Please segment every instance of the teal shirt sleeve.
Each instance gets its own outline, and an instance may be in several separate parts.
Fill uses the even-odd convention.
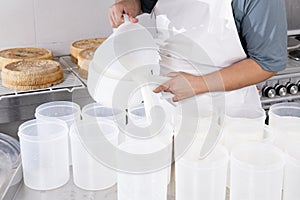
[[[287,60],[287,24],[285,8],[285,0],[232,0],[232,5],[235,21],[242,45],[248,57],[254,60],[264,69],[268,71],[278,72],[285,69]]]

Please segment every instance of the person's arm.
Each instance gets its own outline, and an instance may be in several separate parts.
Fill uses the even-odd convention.
[[[173,72],[167,75],[173,79],[161,85],[154,90],[156,93],[164,91],[165,92],[170,92],[174,94],[173,101],[175,102],[191,97],[195,95],[202,94],[208,92],[225,91],[229,91],[234,90],[258,83],[263,81],[273,76],[276,73],[274,72],[264,70],[261,66],[251,59],[245,59],[232,65],[215,72],[202,76],[196,76],[182,72]]]
[[[280,0],[274,0],[270,1],[264,0],[252,0],[246,1],[234,0],[233,4],[237,3],[235,12],[236,21],[240,31],[239,33],[245,50],[248,56],[248,58],[236,63],[221,70],[204,76],[195,76],[185,73],[173,73],[169,74],[172,79],[156,88],[153,92],[159,92],[164,91],[173,93],[175,96],[172,100],[177,101],[199,94],[207,92],[222,91],[228,91],[237,89],[256,84],[265,80],[276,74],[276,72],[284,69],[286,64],[287,55],[286,44],[287,35],[285,10],[284,1]]]

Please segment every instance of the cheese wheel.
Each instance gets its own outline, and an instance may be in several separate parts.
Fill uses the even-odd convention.
[[[97,48],[93,47],[81,51],[78,56],[79,75],[83,78],[87,79],[89,65],[91,61],[93,58],[95,52]]]
[[[5,66],[2,71],[2,85],[6,87],[11,89],[22,90],[28,90],[44,88],[63,82],[64,78],[63,71],[61,66],[58,62],[51,60],[35,60],[29,61],[19,61],[11,63]]]
[[[7,49],[0,51],[0,70],[6,65],[13,62],[25,60],[34,60],[49,59],[53,59],[53,55],[51,51],[46,49],[40,48],[36,48],[31,47],[27,48],[15,48]]]
[[[79,56],[80,51],[90,48],[94,47],[96,48],[101,45],[106,38],[89,38],[91,39],[86,39],[77,41],[72,43],[70,49],[70,54],[73,61],[77,63],[78,59],[78,54]]]

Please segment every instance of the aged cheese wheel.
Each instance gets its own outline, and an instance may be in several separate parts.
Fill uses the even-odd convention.
[[[70,54],[73,61],[77,63],[78,59],[78,54],[79,56],[80,51],[90,48],[95,47],[97,47],[102,44],[102,42],[107,38],[92,38],[90,39],[86,39],[78,41],[75,42],[71,44],[70,50]]]
[[[58,62],[51,60],[34,60],[26,61],[19,61],[11,63],[5,66],[2,71],[2,85],[11,89],[22,90],[27,90],[45,88],[63,82],[64,78],[63,75],[63,71],[61,66]]]
[[[49,59],[53,59],[53,55],[51,51],[46,49],[40,48],[35,48],[29,47],[31,48],[13,48],[0,51],[0,70],[6,65],[13,62],[25,60],[34,60]]]
[[[79,75],[83,78],[87,79],[89,65],[91,61],[93,58],[95,52],[97,48],[96,47],[92,47],[81,51],[78,56]]]

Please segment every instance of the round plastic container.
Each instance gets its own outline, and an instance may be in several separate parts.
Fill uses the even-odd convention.
[[[69,179],[69,174],[68,129],[66,123],[60,120],[53,120],[47,121],[34,119],[36,120],[31,120],[24,123],[19,127],[18,135],[20,139],[21,154],[24,180],[25,185],[32,189],[41,190],[49,190],[57,188],[65,184]]]
[[[265,112],[263,109],[259,108],[256,109],[244,107],[231,107],[226,110],[224,118],[222,131],[224,138],[224,143],[229,151],[236,145],[241,143],[255,141],[262,141],[264,132],[265,121],[266,115],[265,117]]]
[[[18,158],[20,152],[20,148],[19,143],[17,140],[12,137],[2,133],[0,133],[0,189],[2,184],[2,183],[6,180],[7,176],[12,168],[14,163],[15,163]]]
[[[142,104],[128,109],[128,118],[129,120],[128,124],[131,122],[137,126],[140,127],[144,127],[144,128],[150,125],[150,124],[147,120],[144,105]],[[173,128],[171,127],[170,123],[163,123],[164,129],[160,130],[161,131],[156,134],[155,135],[154,133],[152,138],[159,138],[164,144],[168,145],[171,143],[172,143],[173,132]],[[130,137],[127,137],[127,139],[130,139]]]
[[[285,157],[286,155],[286,163],[284,177],[284,185],[283,196],[283,200],[294,200],[299,198],[300,196],[300,192],[299,188],[300,182],[300,143],[295,143],[290,145],[289,145],[286,150]]]
[[[110,168],[104,159],[100,160],[102,158],[96,153],[106,152],[107,156],[113,157],[114,152],[109,149],[107,145],[112,144],[115,148],[118,143],[118,128],[112,123],[105,121],[99,122],[87,122],[83,121],[72,125],[70,131],[71,144],[73,163],[73,171],[74,181],[75,185],[83,189],[88,190],[100,190],[108,188],[112,186],[116,183],[117,178],[116,171]]]
[[[36,108],[35,115],[36,119],[45,120],[49,120],[58,119],[63,121],[66,122],[69,129],[71,125],[75,122],[81,121],[80,120],[81,111],[79,105],[73,102],[65,101],[56,101],[52,102],[44,103]],[[69,146],[69,154],[70,152],[69,159],[69,164],[72,165],[72,161],[70,145]]]
[[[141,126],[145,126],[144,127],[149,125],[149,122],[147,120],[144,105],[142,104],[139,105],[134,107],[129,108],[128,111],[128,119],[132,121],[135,125]]]
[[[282,152],[277,148],[269,144],[257,143],[245,143],[236,146],[232,149],[231,158],[231,167],[230,190],[230,199],[233,200],[249,199],[262,200],[281,200],[282,194],[283,178],[283,174],[285,162],[284,156]]]
[[[228,146],[235,146],[244,143],[254,142],[255,143],[260,142],[258,143],[273,144],[274,142],[274,138],[275,140],[274,134],[270,127],[266,125],[264,127],[264,131],[263,136],[261,139],[257,138],[252,140],[242,140],[246,138],[241,138],[241,140],[238,140],[234,134],[227,134],[226,138],[227,144],[231,144]],[[229,165],[227,177],[227,187],[230,188],[230,162],[229,160]]]
[[[55,102],[51,102],[45,103],[37,107],[35,113],[35,117],[38,119],[42,119],[49,120],[53,119],[53,118],[62,120],[66,122],[69,128],[75,121],[80,121],[80,113],[81,115],[80,107],[79,105],[73,102],[65,101],[53,101]]]
[[[115,109],[108,107],[102,105],[98,103],[92,103],[87,105],[82,108],[82,119],[85,120],[92,121],[96,121],[109,120],[117,122],[124,124],[126,123],[126,112],[121,110]]]
[[[300,105],[299,103],[295,103],[289,102],[291,103],[281,103],[275,104],[271,106],[268,115],[269,113],[269,125],[272,129],[274,131],[275,137],[276,137],[274,142],[276,146],[284,150],[289,143],[291,143],[296,142],[294,141],[300,142]]]
[[[160,169],[154,169],[151,171],[146,171],[142,173],[141,171],[128,171],[123,168],[118,173],[118,200],[154,200],[167,200],[167,192],[168,178],[169,168],[162,165]],[[155,152],[159,151],[165,146],[158,140],[153,140],[130,140],[123,143],[119,146],[120,150],[124,151],[132,155],[129,157],[133,159],[135,158],[134,162],[125,161],[120,164],[124,166],[135,165],[135,167],[141,170],[145,169],[145,165],[149,167],[145,161],[145,160],[150,161],[148,156]],[[122,160],[117,161],[122,162]],[[148,164],[151,165],[152,163]]]
[[[183,157],[179,158],[176,162],[176,175],[175,173],[176,181],[176,200],[187,200],[185,199],[193,200],[205,199],[206,200],[224,200],[226,196],[226,179],[228,163],[229,156],[227,151],[225,147],[221,146],[217,146],[213,152],[209,156],[203,160],[199,160],[199,155],[200,149],[198,145],[193,145],[186,153]]]

